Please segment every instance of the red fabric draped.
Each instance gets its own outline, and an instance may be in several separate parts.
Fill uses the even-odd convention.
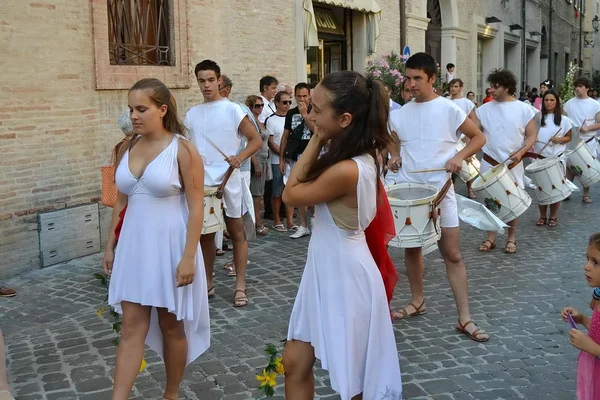
[[[119,221],[115,229],[115,235],[117,240],[119,239],[120,233],[122,227],[125,214],[127,207],[126,205],[119,214]]]
[[[382,276],[387,297],[388,303],[391,302],[395,286],[398,280],[397,272],[389,254],[387,248],[389,241],[396,235],[393,217],[390,205],[383,185],[380,179],[379,184],[379,191],[377,212],[375,217],[365,231],[366,240],[370,251],[374,260],[378,267]]]

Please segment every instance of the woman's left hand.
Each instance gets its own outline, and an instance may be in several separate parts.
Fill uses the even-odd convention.
[[[176,271],[176,276],[177,286],[180,287],[188,285],[192,283],[194,279],[195,271],[195,262],[194,258],[185,257],[181,259]]]

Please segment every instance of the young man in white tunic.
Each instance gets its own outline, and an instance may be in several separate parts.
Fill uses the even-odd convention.
[[[590,80],[584,77],[580,77],[574,81],[576,96],[565,103],[564,110],[567,116],[571,119],[574,124],[581,127],[579,131],[579,138],[584,141],[595,157],[600,156],[600,152],[598,144],[598,133],[600,129],[600,103],[592,98],[588,96],[588,91],[591,86]],[[583,187],[583,203],[591,203],[592,199],[589,195],[589,187]],[[574,177],[573,173],[567,169],[567,178],[573,182]]]
[[[535,118],[538,111],[531,106],[515,99],[517,81],[515,76],[511,71],[504,69],[492,71],[487,80],[490,84],[490,93],[494,100],[483,105],[476,110],[477,123],[482,128],[487,140],[486,144],[483,148],[484,155],[481,165],[481,173],[490,169],[495,165],[510,158],[507,162],[510,172],[520,187],[524,189],[524,168],[522,160],[525,155],[534,145],[537,139],[537,132]],[[508,236],[504,251],[509,254],[517,253],[516,233],[518,218],[509,222]],[[479,251],[488,252],[496,247],[496,232],[487,232],[487,239],[479,246]]]
[[[398,175],[399,182],[409,182],[433,185],[440,189],[449,184],[447,192],[440,205],[441,209],[440,223],[442,235],[438,245],[447,269],[448,279],[454,295],[458,311],[458,322],[456,329],[466,334],[473,340],[483,342],[489,339],[488,334],[478,328],[471,320],[468,297],[468,286],[466,268],[460,252],[460,239],[457,204],[454,189],[448,173],[458,173],[463,161],[481,149],[485,142],[485,137],[472,120],[453,102],[435,94],[433,88],[436,78],[437,65],[433,57],[425,53],[416,53],[406,63],[406,85],[411,89],[414,101],[407,103],[400,109],[392,112],[390,116],[390,126],[400,139],[400,149],[394,145],[387,147],[392,156],[388,163],[389,169],[396,170],[401,166]],[[421,248],[405,249],[405,260],[412,298],[408,306],[392,315],[398,319],[424,314],[426,310],[423,288],[424,262]],[[458,154],[456,148],[461,132],[471,140]],[[411,173],[412,170],[442,168],[446,171],[425,173]]]
[[[223,181],[225,175],[230,166],[235,169],[225,186],[223,197],[224,212],[227,229],[233,243],[234,260],[236,271],[236,281],[234,295],[234,306],[238,307],[248,305],[248,298],[246,292],[245,274],[248,256],[248,247],[242,219],[242,175],[239,169],[243,161],[252,156],[261,146],[261,137],[241,107],[220,95],[219,88],[221,76],[219,67],[214,61],[205,60],[196,65],[195,72],[205,102],[191,108],[188,112],[184,122],[189,131],[193,142],[204,157],[205,171],[204,186],[219,186]],[[201,236],[200,240],[206,269],[208,292],[209,297],[214,295],[213,272],[216,253],[214,233]],[[243,135],[248,141],[247,146],[238,155]],[[228,155],[227,159],[219,152],[221,151]]]
[[[462,80],[458,78],[454,78],[449,83],[449,87],[451,98],[465,113],[471,120],[475,121],[475,110],[476,106],[472,101],[467,98],[463,96],[463,87],[464,85]],[[471,187],[472,181],[466,183],[468,191],[468,197],[472,199],[477,198]],[[465,135],[461,135],[460,140],[467,144],[469,139]]]

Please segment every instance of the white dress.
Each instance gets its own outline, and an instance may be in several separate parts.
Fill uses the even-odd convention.
[[[401,399],[402,386],[398,354],[383,280],[367,245],[364,231],[376,215],[376,171],[374,159],[367,154],[353,159],[358,164],[359,176],[357,189],[359,230],[355,231],[342,230],[336,226],[326,204],[316,205],[313,231],[308,250],[307,261],[290,319],[287,339],[308,342],[314,347],[315,355],[321,362],[323,369],[328,370],[332,388],[340,394],[342,400],[348,400],[363,392],[363,399]]]
[[[139,180],[129,170],[129,150],[125,153],[116,171],[116,185],[119,191],[128,196],[128,204],[115,254],[114,265],[110,281],[108,303],[121,313],[121,302],[125,301],[152,307],[150,327],[145,343],[163,358],[163,346],[156,308],[164,308],[176,315],[178,320],[183,320],[188,344],[187,365],[207,350],[210,344],[209,312],[205,271],[201,249],[198,245],[195,261],[195,276],[192,284],[177,288],[176,270],[184,252],[187,231],[188,209],[186,199],[180,183],[177,157],[179,140],[186,140],[176,135],[171,142],[147,167]]]

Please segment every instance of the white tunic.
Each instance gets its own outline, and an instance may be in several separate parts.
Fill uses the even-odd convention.
[[[398,355],[386,294],[381,275],[367,245],[364,232],[375,216],[377,207],[376,194],[377,177],[374,159],[368,155],[353,158],[358,165],[359,175],[357,188],[359,229],[355,231],[342,230],[336,226],[326,204],[316,205],[313,231],[308,250],[307,261],[290,319],[287,339],[308,342],[314,347],[315,355],[321,362],[323,369],[328,370],[332,388],[340,394],[342,400],[348,400],[363,392],[363,399],[401,399],[402,386]]]
[[[474,103],[470,100],[468,98],[462,97],[463,98],[451,99],[451,100],[459,106],[465,113],[468,116],[475,107],[476,107]]]
[[[129,150],[125,154],[116,170],[116,185],[119,191],[128,196],[128,204],[115,254],[114,265],[110,281],[108,304],[114,307],[118,313],[122,313],[121,302],[125,301],[152,307],[150,326],[145,343],[163,357],[163,343],[156,308],[164,308],[183,321],[188,344],[187,365],[193,361],[208,349],[210,342],[209,311],[205,270],[201,249],[198,244],[195,260],[195,275],[193,283],[184,287],[176,287],[176,270],[184,252],[186,242],[188,211],[186,199],[180,183],[177,156],[179,140],[184,140],[176,136],[168,147],[149,164],[140,179],[136,179],[129,169]]]
[[[225,158],[206,138],[210,139],[219,149],[229,156],[238,154],[242,141],[239,132],[239,127],[246,114],[236,103],[225,98],[218,101],[203,103],[191,108],[186,115],[185,124],[189,131],[191,140],[196,146],[204,161],[205,173],[205,186],[216,186],[220,185],[229,166]]]
[[[519,149],[524,145],[525,131],[526,125],[536,116],[536,110],[531,106],[517,100],[501,102],[494,100],[483,105],[476,110],[476,114],[480,121],[483,128],[483,132],[487,140],[482,150],[499,163],[507,159],[511,153]],[[510,170],[520,187],[524,188],[524,169],[522,162]],[[489,170],[492,166],[484,160],[481,162],[481,173]]]
[[[571,131],[571,125],[568,119],[564,117],[561,118],[561,122],[559,126],[556,125],[554,121],[554,114],[548,114],[545,118],[545,126],[541,126],[538,131],[538,137],[533,149],[534,152],[543,156],[546,157],[556,156],[562,154],[566,149],[566,144],[555,144],[551,142],[547,145],[546,145],[555,134],[557,138],[561,138]],[[559,133],[555,133],[560,129]]]
[[[564,110],[569,118],[576,124],[579,126],[587,126],[595,124],[597,114],[600,113],[600,103],[592,98],[580,99],[575,97],[569,100],[564,106]],[[589,131],[585,133],[579,133],[579,138],[585,142],[594,137],[598,138],[598,131]],[[597,140],[591,140],[585,144],[589,147],[593,154],[600,155],[600,151]]]

